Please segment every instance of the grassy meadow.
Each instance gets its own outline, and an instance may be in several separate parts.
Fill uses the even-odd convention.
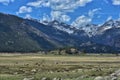
[[[120,56],[110,55],[86,55],[82,56],[78,55],[50,55],[32,54],[2,54],[1,52],[0,57],[0,80],[95,80],[96,77],[100,76],[104,77],[109,75],[120,69]],[[117,80],[120,80],[119,78],[120,76],[118,76]]]

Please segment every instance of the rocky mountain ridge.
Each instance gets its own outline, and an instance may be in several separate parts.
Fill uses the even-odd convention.
[[[56,20],[49,22],[46,21],[42,23],[36,20],[30,19],[25,19],[12,15],[0,13],[0,52],[37,52],[43,50],[51,50],[68,47],[73,47],[77,48],[81,51],[83,51],[91,53],[107,53],[112,52],[110,53],[116,52],[120,52],[119,49],[120,51],[120,21],[108,21],[103,24],[104,25],[99,26],[91,24],[86,25],[86,27],[81,27],[83,28],[78,29],[70,25],[56,21]]]

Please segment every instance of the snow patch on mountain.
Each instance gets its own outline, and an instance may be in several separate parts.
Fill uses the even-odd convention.
[[[70,34],[72,34],[74,31],[69,28],[66,28],[62,26],[57,25],[53,25],[53,27],[57,28],[59,30],[66,32]]]
[[[69,34],[71,34],[75,31],[70,27],[71,26],[64,23],[61,23],[55,20],[50,22],[46,21],[41,22],[45,25],[47,25],[53,27],[57,29],[68,33]]]

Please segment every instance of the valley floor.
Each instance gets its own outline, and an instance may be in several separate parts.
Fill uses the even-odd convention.
[[[2,54],[1,52],[0,57],[0,80],[120,80],[120,56],[110,55],[96,55],[76,56],[64,55],[66,56],[60,55],[49,55],[31,54]]]

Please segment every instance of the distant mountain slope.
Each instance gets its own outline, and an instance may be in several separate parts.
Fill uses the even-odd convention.
[[[6,51],[4,52],[25,52],[38,51],[42,49],[50,49],[54,47],[56,46],[52,44],[49,39],[45,39],[48,38],[39,30],[38,30],[32,26],[26,23],[25,20],[18,17],[12,15],[0,14],[0,51],[2,52]]]
[[[120,48],[120,28],[113,28],[109,29],[100,34],[99,34],[94,37],[93,38],[94,42],[101,44],[106,45],[117,48]]]
[[[98,27],[97,25],[90,24],[86,25],[86,28],[84,28],[78,29],[70,25],[68,25],[64,23],[59,23],[58,21],[54,21],[41,23],[39,21],[31,19],[23,19],[13,15],[6,14],[0,13],[0,52],[36,52],[42,50],[50,50],[67,47],[75,47],[82,51],[87,52],[94,52],[98,53],[103,52],[107,53],[110,52],[119,52],[120,46],[120,23],[119,21],[109,21],[102,25]]]

